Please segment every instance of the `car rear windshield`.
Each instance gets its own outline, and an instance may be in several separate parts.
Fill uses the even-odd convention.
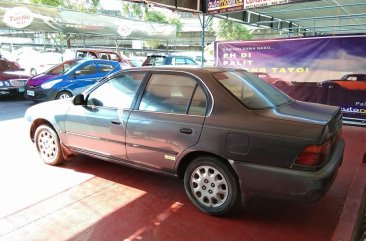
[[[153,66],[164,65],[166,57],[164,56],[151,56],[147,57],[147,58],[143,64],[143,66]]]
[[[235,70],[231,71],[216,73],[211,76],[226,88],[225,89],[233,95],[245,106],[251,109],[262,109],[271,108],[287,104],[293,101],[291,98],[281,91],[254,75],[244,71],[238,71]]]

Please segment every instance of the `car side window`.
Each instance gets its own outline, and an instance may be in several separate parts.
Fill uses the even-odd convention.
[[[100,63],[98,64],[99,70],[99,72],[109,72],[113,70],[114,68],[114,66],[110,64]]]
[[[206,106],[206,98],[203,93],[203,92],[194,79],[188,76],[164,74],[153,74],[150,79],[143,96],[138,110],[143,110],[159,112],[183,114],[187,113],[192,114],[204,114]],[[188,112],[188,107],[192,101],[192,105]],[[204,108],[203,112],[200,108]],[[195,94],[197,88],[197,94]],[[199,91],[202,91],[201,95]],[[204,101],[204,104],[200,103]]]
[[[111,53],[109,54],[110,60],[119,61],[117,62],[121,61],[118,55],[114,53]]]
[[[74,74],[77,75],[81,76],[95,74],[97,72],[96,65],[95,63],[91,63],[93,64],[88,64],[82,67],[76,71],[75,72]]]
[[[192,60],[188,58],[184,59],[186,60],[186,64],[191,65],[195,65],[196,63]]]
[[[83,51],[77,51],[76,54],[76,58],[86,58],[87,56],[87,52]]]
[[[186,63],[185,59],[183,58],[174,58],[174,61],[171,62],[175,64],[173,65],[185,65]]]
[[[134,98],[140,85],[144,79],[145,73],[127,73],[129,74],[118,75],[104,83],[96,89],[89,94],[87,101],[87,105],[114,108],[119,108],[123,109],[126,108],[130,108]]]

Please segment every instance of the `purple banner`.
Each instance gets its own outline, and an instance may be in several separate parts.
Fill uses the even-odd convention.
[[[345,122],[366,125],[366,36],[342,36],[307,38],[300,38],[252,41],[221,41],[215,42],[215,59],[216,65],[221,66],[246,69],[279,88],[295,99],[326,104],[341,106]]]

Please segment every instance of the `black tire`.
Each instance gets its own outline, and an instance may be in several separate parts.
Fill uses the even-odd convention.
[[[38,152],[41,158],[45,164],[52,165],[56,165],[61,164],[64,160],[62,152],[59,138],[57,134],[52,128],[47,125],[41,125],[36,129],[35,136],[35,144]]]
[[[185,172],[184,179],[184,184],[187,195],[194,205],[202,211],[208,214],[218,216],[222,215],[230,211],[230,210],[236,202],[238,197],[238,184],[235,173],[224,163],[215,157],[203,156],[195,159],[190,163]]]
[[[73,96],[70,92],[66,91],[60,91],[62,92],[58,93],[55,99],[57,100],[60,99],[68,99],[72,97]]]

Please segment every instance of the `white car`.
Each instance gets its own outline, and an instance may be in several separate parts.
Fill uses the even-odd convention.
[[[27,73],[31,75],[36,75],[44,72],[52,67],[57,64],[61,63],[62,61],[62,55],[61,53],[53,52],[39,52],[35,50],[31,49],[24,49],[21,51],[19,51],[18,56],[16,61],[23,70]]]

